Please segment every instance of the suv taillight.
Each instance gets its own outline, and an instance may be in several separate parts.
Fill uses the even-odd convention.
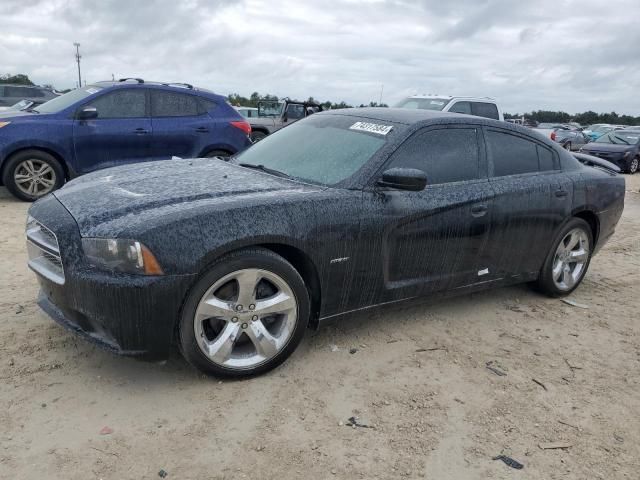
[[[554,130],[550,135],[551,140],[555,141],[556,139],[556,134]]]
[[[243,131],[247,136],[251,134],[251,126],[248,122],[244,121],[231,121],[230,124],[235,127]]]

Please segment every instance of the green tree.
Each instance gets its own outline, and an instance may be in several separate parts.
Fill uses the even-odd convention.
[[[31,85],[35,84],[30,80],[28,76],[24,74],[14,74],[16,75],[9,74],[0,75],[0,84],[8,84]]]

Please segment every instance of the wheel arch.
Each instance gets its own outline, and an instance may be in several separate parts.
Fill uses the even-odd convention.
[[[599,239],[600,229],[600,222],[598,217],[594,211],[588,208],[584,208],[573,212],[572,216],[583,220],[587,222],[591,228],[592,236],[593,236],[594,248],[597,244]]]
[[[60,153],[53,149],[47,147],[39,146],[25,146],[16,149],[7,154],[4,160],[0,166],[0,177],[1,179],[4,173],[4,169],[11,158],[16,155],[24,151],[30,150],[34,150],[41,151],[50,155],[56,159],[60,164],[64,172],[65,176],[65,180],[70,180],[72,173],[69,166]]]
[[[291,244],[280,238],[256,238],[251,241],[235,242],[221,249],[216,249],[200,261],[200,272],[204,271],[219,258],[237,251],[252,248],[263,248],[279,255],[289,262],[298,272],[304,280],[309,295],[310,303],[310,312],[309,327],[314,329],[318,327],[320,314],[322,294],[320,276],[316,264],[311,257],[299,247]]]

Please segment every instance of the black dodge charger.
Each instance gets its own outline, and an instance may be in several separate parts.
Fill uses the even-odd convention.
[[[209,374],[238,377],[262,373],[282,363],[299,344],[307,327],[316,327],[325,320],[374,307],[522,282],[535,282],[542,291],[557,296],[572,292],[584,277],[592,257],[611,235],[623,211],[625,180],[605,166],[585,166],[568,152],[523,128],[483,118],[437,112],[388,109],[359,109],[319,113],[285,128],[228,161],[220,159],[175,160],[120,167],[83,176],[32,205],[26,229],[31,266],[41,284],[40,306],[59,323],[118,353],[155,359],[166,358],[175,342],[189,362]]]

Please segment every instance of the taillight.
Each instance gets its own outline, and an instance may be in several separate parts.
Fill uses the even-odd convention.
[[[556,139],[556,135],[555,131],[553,131],[550,136],[551,140],[555,141]]]
[[[251,134],[251,126],[248,122],[244,121],[231,121],[230,124],[235,127],[243,131],[247,136]]]

